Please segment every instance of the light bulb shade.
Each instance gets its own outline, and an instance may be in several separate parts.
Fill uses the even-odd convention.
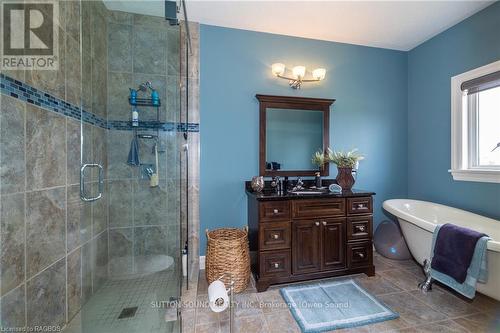
[[[318,68],[314,70],[313,69],[312,75],[314,79],[319,80],[323,80],[325,77],[326,73],[326,69],[322,68]]]
[[[304,66],[296,66],[292,68],[293,76],[295,79],[299,79],[299,78],[303,79],[305,75],[306,67]]]
[[[285,65],[281,63],[275,63],[273,64],[272,65],[272,74],[275,76],[280,76],[284,74],[285,72]]]

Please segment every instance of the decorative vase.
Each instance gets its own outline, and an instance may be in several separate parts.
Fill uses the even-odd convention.
[[[353,186],[355,182],[355,180],[352,174],[352,168],[348,167],[338,167],[338,173],[336,179],[337,183],[341,186],[343,190],[350,190]]]
[[[252,189],[256,192],[261,192],[264,188],[264,180],[263,176],[255,176],[252,178],[251,185]]]

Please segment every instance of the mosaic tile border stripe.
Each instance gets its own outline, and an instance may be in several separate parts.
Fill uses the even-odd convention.
[[[133,127],[130,122],[126,121],[117,121],[110,120],[108,123],[108,129],[115,130],[147,130],[158,129],[164,131],[170,131],[185,132],[187,127],[187,132],[199,132],[199,123],[188,123],[186,126],[186,123],[164,122],[157,122],[153,121],[147,122],[139,122],[139,126]]]
[[[86,111],[81,112],[79,107],[70,104],[63,100],[28,85],[3,74],[0,74],[0,89],[2,94],[16,98],[23,101],[37,106],[77,120],[81,120],[81,113],[83,113],[84,121],[88,122],[94,125],[106,128],[106,121]]]
[[[184,123],[164,122],[139,122],[139,126],[133,127],[129,121],[108,121],[94,114],[84,110],[80,110],[80,108],[54,96],[44,92],[22,82],[0,73],[0,92],[5,95],[10,96],[23,101],[37,106],[77,120],[82,120],[87,123],[107,129],[112,130],[148,130],[157,129],[163,131],[172,131],[185,132],[187,127],[187,132],[199,132],[199,124],[195,123]]]
[[[186,123],[178,123],[177,126],[177,131],[182,132],[199,132],[199,123],[187,123],[187,131],[186,128]]]

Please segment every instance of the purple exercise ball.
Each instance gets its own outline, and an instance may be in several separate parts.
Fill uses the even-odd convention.
[[[378,226],[374,234],[374,245],[377,252],[378,253],[387,258],[399,260],[407,260],[411,258],[411,255],[400,229],[399,226],[396,222],[387,220],[381,222]]]

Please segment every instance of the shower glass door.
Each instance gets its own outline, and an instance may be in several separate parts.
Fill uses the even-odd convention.
[[[113,10],[99,1],[81,1],[81,72],[82,78],[81,151],[81,185],[70,194],[74,204],[80,206],[79,228],[82,245],[72,263],[68,258],[68,275],[79,275],[80,286],[68,291],[68,316],[73,317],[67,330],[88,333],[179,332],[176,301],[179,297],[182,274],[180,259],[180,173],[178,133],[179,125],[179,56],[180,33],[178,25],[172,25],[162,17]],[[142,7],[159,3],[143,1]]]

